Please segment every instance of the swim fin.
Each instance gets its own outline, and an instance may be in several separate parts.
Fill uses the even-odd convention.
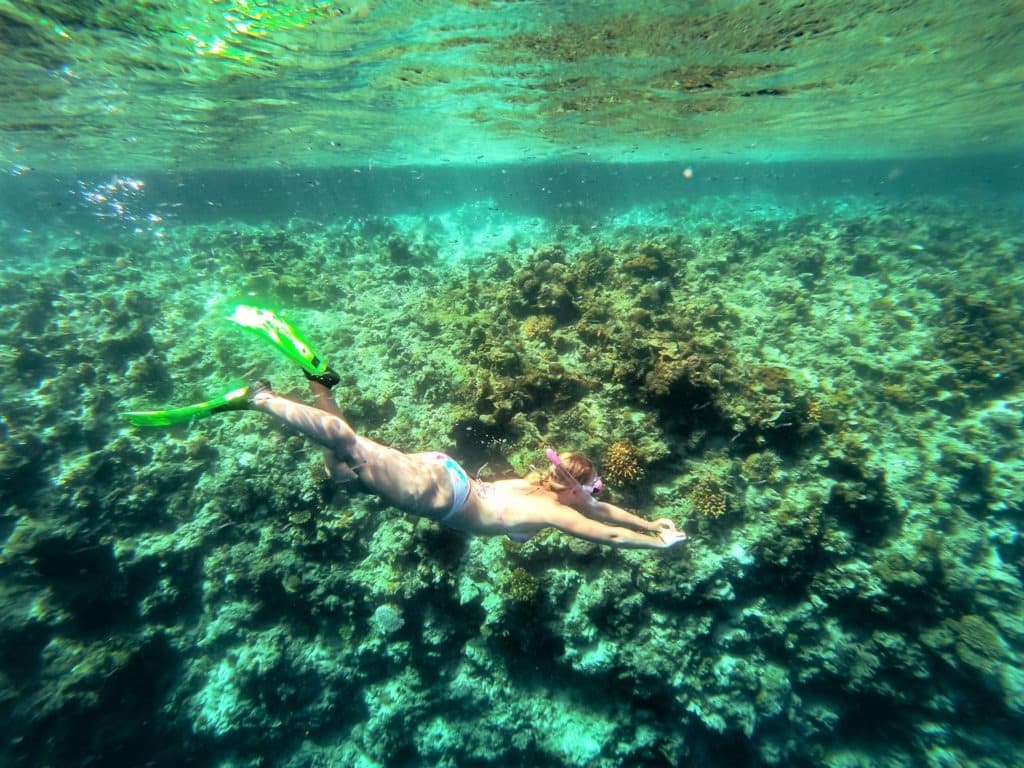
[[[329,369],[323,357],[316,352],[298,329],[280,317],[270,309],[239,303],[234,308],[228,319],[241,326],[254,332],[277,349],[289,359],[300,365],[309,376],[316,377],[325,374]]]
[[[132,425],[142,427],[160,427],[186,423],[226,411],[242,410],[247,407],[252,391],[251,387],[245,386],[230,391],[211,400],[173,409],[150,411],[136,411],[122,412],[121,416],[127,419]]]

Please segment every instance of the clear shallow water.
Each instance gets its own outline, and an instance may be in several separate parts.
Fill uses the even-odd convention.
[[[194,3],[138,10],[107,4],[0,7],[7,73],[0,192],[0,476],[0,698],[4,761],[16,765],[560,765],[1013,766],[1021,755],[1024,471],[1024,243],[1014,6],[986,2],[953,16],[945,6],[703,4],[698,7],[532,4],[389,3],[301,8]],[[292,396],[307,397],[300,372],[223,321],[232,299],[262,297],[307,331],[342,376],[338,400],[357,429],[406,450],[444,449],[485,480],[527,472],[549,444],[597,459],[616,503],[684,526],[692,541],[671,552],[622,552],[547,533],[526,544],[466,536],[408,517],[323,476],[316,450],[255,414],[232,414],[162,431],[128,428],[119,411],[197,402],[261,375]]]
[[[801,205],[844,196],[891,202],[933,196],[1012,209],[1019,205],[1024,182],[1024,168],[1017,154],[967,158],[889,159],[882,161],[681,164],[677,163],[604,164],[579,162],[454,166],[448,164],[392,167],[368,165],[347,168],[213,172],[90,173],[75,177],[62,174],[33,174],[0,179],[8,230],[49,224],[53,228],[95,227],[112,232],[139,228],[149,231],[169,225],[229,220],[282,224],[295,217],[325,222],[345,216],[436,216],[459,206],[486,203],[494,210],[572,223],[580,217],[596,220],[642,205],[694,205],[702,200],[745,195],[753,202],[766,198]]]

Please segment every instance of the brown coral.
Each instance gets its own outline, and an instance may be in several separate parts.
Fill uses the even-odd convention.
[[[699,477],[691,489],[690,497],[694,510],[703,517],[720,518],[727,510],[727,499],[718,482],[711,476]]]
[[[521,604],[534,602],[540,591],[540,582],[523,567],[515,567],[507,577],[504,584],[505,592],[512,602]]]
[[[522,324],[522,332],[524,337],[546,342],[550,342],[552,334],[557,329],[557,319],[553,316],[549,314],[542,314],[538,315],[529,315]]]
[[[671,280],[676,270],[675,263],[679,258],[672,247],[663,243],[651,241],[628,247],[627,251],[623,254],[622,271],[641,280],[649,280],[657,278],[666,278]]]
[[[766,483],[775,480],[782,461],[778,454],[770,450],[760,452],[754,453],[745,458],[742,463],[742,472],[745,477],[756,483]]]
[[[957,637],[956,652],[961,661],[982,672],[990,672],[1007,657],[1005,645],[996,627],[990,622],[978,615],[964,615],[957,626]]]
[[[640,459],[639,453],[635,445],[627,441],[615,441],[608,448],[602,460],[602,467],[605,480],[614,485],[629,485],[640,481],[646,475]]]

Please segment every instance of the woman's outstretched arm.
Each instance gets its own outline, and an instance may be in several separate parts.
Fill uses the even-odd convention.
[[[621,548],[663,549],[671,547],[686,539],[686,534],[672,529],[658,528],[656,537],[627,528],[608,525],[585,516],[564,505],[559,505],[544,516],[547,524],[573,536],[589,541]]]
[[[667,518],[662,518],[655,520],[648,520],[612,504],[595,500],[586,511],[588,515],[594,519],[630,527],[638,530],[656,533],[662,531],[677,531],[675,523]]]

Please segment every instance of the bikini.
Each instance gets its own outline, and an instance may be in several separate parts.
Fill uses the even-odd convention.
[[[448,525],[462,510],[467,502],[472,489],[471,480],[463,468],[451,457],[441,452],[435,452],[430,456],[430,460],[443,464],[449,476],[453,492],[453,500],[450,508],[437,522]],[[579,491],[585,491],[588,499],[592,499],[592,494],[600,491],[602,487],[600,476],[592,485],[583,486],[566,470],[562,467],[561,458],[548,448],[548,456],[557,469],[561,471]],[[522,543],[530,539],[536,533],[514,532],[506,532],[506,536],[513,541]]]
[[[453,493],[453,500],[450,508],[437,522],[447,523],[461,512],[469,497],[472,488],[470,479],[465,471],[456,461],[446,454],[438,452],[431,455],[431,460],[443,464],[449,476]]]
[[[462,511],[469,497],[472,487],[470,479],[464,469],[456,461],[446,454],[438,452],[432,455],[431,460],[442,463],[449,475],[453,491],[453,499],[451,507],[437,522],[447,524]],[[521,543],[526,541],[535,534],[529,533],[522,533],[510,532],[506,534],[509,539]]]

